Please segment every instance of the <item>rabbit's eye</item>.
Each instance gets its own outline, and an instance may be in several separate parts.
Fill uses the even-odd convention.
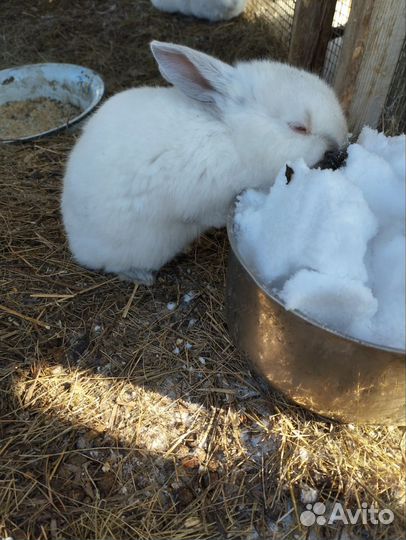
[[[309,134],[309,132],[308,128],[304,125],[299,123],[291,122],[290,121],[289,126],[290,128],[297,133],[305,135]]]

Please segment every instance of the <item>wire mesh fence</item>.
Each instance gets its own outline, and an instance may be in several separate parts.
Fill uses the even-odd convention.
[[[288,54],[295,7],[295,0],[251,0],[251,4],[257,15],[262,17],[267,20],[272,27],[275,38],[279,41],[284,53]]]
[[[384,108],[381,128],[387,133],[395,135],[406,131],[406,89],[405,85],[406,75],[406,39],[404,39],[402,48],[391,84],[386,100]]]
[[[337,0],[336,7],[332,25],[331,35],[327,49],[322,75],[325,80],[331,84],[333,83],[339,62],[339,59],[341,51],[345,26],[348,20],[351,8],[351,0]]]

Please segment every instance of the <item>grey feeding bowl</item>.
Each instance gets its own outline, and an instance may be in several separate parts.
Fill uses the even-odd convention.
[[[291,400],[323,416],[348,423],[406,425],[406,367],[404,350],[382,347],[347,336],[330,329],[300,312],[286,310],[281,299],[274,295],[258,277],[254,268],[250,267],[239,252],[234,225],[234,205],[230,212],[227,226],[229,242],[231,246],[228,267],[226,301],[228,328],[236,347],[245,355],[255,368],[272,386],[281,391]]]
[[[4,143],[33,140],[56,132],[78,123],[83,119],[95,108],[102,98],[104,93],[104,84],[102,78],[92,70],[78,65],[57,63],[38,64],[26,65],[11,68],[0,71],[0,105],[8,102],[25,101],[40,98],[48,98],[65,103],[69,103],[79,108],[81,112],[67,123],[61,124],[45,131],[9,139],[0,139]]]

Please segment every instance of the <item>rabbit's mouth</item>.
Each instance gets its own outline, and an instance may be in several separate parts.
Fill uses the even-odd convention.
[[[345,165],[348,156],[347,147],[342,148],[338,148],[333,150],[327,150],[322,158],[319,162],[314,165],[314,168],[325,169],[330,169],[335,170],[340,168]]]

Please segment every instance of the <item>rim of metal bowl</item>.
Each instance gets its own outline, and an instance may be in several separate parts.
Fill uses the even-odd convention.
[[[26,64],[0,70],[0,75],[6,71],[15,70],[20,70],[34,68],[40,68],[43,66],[53,66],[75,68],[87,71],[86,73],[91,74],[95,81],[97,79],[98,89],[94,101],[78,115],[68,122],[62,125],[57,126],[46,131],[27,136],[9,139],[0,139],[0,144],[7,144],[23,142],[27,142],[45,137],[51,134],[55,134],[76,124],[82,120],[94,110],[100,102],[104,95],[105,91],[105,84],[103,79],[99,73],[90,68],[76,64],[52,62],[44,62],[46,63]]]
[[[250,277],[263,292],[272,300],[273,300],[286,310],[286,306],[281,298],[270,290],[268,286],[256,274],[255,269],[251,267],[240,253],[236,237],[238,233],[235,230],[234,218],[238,202],[240,197],[244,191],[235,198],[230,207],[227,218],[227,233],[229,242],[234,254],[238,260]],[[289,311],[308,323],[348,341],[370,348],[398,354],[405,356],[406,350],[382,345],[357,338],[334,329],[317,320],[310,317],[305,313],[296,309]]]

